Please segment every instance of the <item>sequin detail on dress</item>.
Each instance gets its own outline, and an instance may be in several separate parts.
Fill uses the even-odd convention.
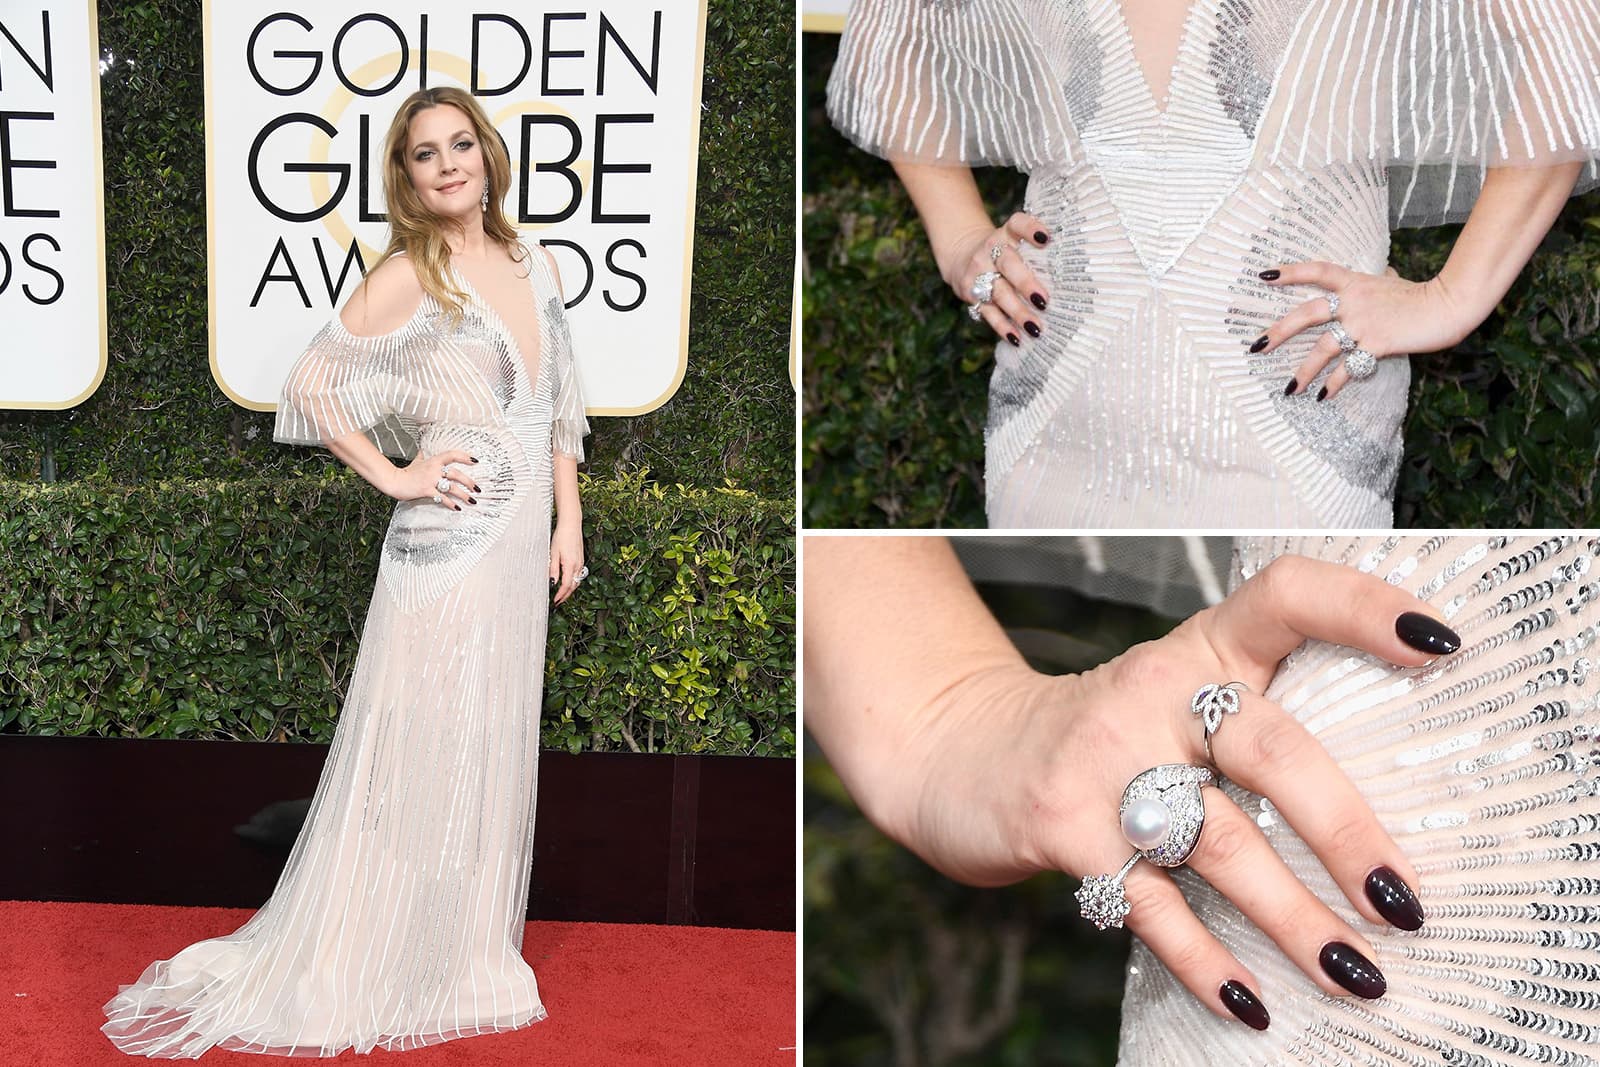
[[[1234,585],[1282,554],[1299,554],[1352,566],[1416,593],[1449,617],[1463,641],[1460,651],[1421,669],[1401,669],[1347,648],[1309,641],[1286,659],[1265,694],[1305,725],[1353,781],[1419,873],[1425,924],[1415,933],[1372,923],[1357,914],[1314,854],[1264,799],[1229,782],[1222,787],[1259,825],[1296,876],[1374,945],[1389,991],[1377,1003],[1325,995],[1228,901],[1188,870],[1174,873],[1196,914],[1271,992],[1271,1030],[1257,1035],[1210,1013],[1137,941],[1128,966],[1119,1063],[1122,1067],[1281,1067],[1285,1064],[1441,1067],[1509,1067],[1531,1064],[1595,1065],[1600,968],[1600,706],[1594,664],[1600,633],[1600,537],[1509,538],[1470,536],[1363,539],[1339,537],[1250,540],[1237,546]]]
[[[1246,348],[1267,326],[1322,290],[1311,286],[1267,287],[1255,273],[1290,261],[1327,260],[1367,274],[1385,269],[1391,227],[1461,219],[1472,205],[1485,166],[1585,162],[1578,192],[1600,184],[1600,37],[1579,28],[1600,25],[1598,0],[1409,0],[1405,3],[1287,0],[1194,0],[1184,21],[1165,101],[1152,98],[1119,0],[974,0],[957,6],[914,0],[856,0],[828,89],[829,115],[843,133],[867,150],[900,161],[1016,166],[1031,175],[1024,210],[1059,225],[1077,254],[1066,260],[1025,244],[1021,254],[1052,290],[1041,337],[996,345],[985,470],[989,524],[998,527],[1378,527],[1390,525],[1410,371],[1403,353],[1381,359],[1375,376],[1319,405],[1314,398],[1333,367],[1290,398],[1282,390],[1319,335],[1309,330],[1261,357]]]

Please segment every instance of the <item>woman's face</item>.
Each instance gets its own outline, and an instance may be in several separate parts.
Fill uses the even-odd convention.
[[[453,217],[480,210],[487,174],[479,140],[467,115],[454,105],[442,104],[419,112],[410,120],[407,145],[407,164],[410,179],[424,206],[436,215]]]

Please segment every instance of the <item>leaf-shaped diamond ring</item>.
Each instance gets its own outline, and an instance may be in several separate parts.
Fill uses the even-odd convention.
[[[1086,877],[1076,895],[1082,915],[1101,929],[1121,926],[1131,907],[1124,893],[1123,880],[1141,857],[1161,867],[1176,867],[1186,862],[1198,842],[1205,818],[1201,787],[1216,781],[1211,769],[1184,764],[1164,764],[1143,771],[1130,782],[1123,793],[1120,809],[1122,832],[1135,851],[1117,874]]]
[[[1234,681],[1225,684],[1209,683],[1197,690],[1191,700],[1191,711],[1201,717],[1203,724],[1203,742],[1207,761],[1214,767],[1216,763],[1211,750],[1211,736],[1220,728],[1224,715],[1237,714],[1240,709],[1239,691],[1248,691],[1248,686],[1241,682]]]

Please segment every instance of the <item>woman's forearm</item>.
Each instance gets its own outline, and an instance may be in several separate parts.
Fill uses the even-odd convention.
[[[902,807],[915,792],[892,778],[913,764],[911,749],[919,747],[943,696],[976,676],[1000,670],[1027,670],[1025,662],[978,596],[946,539],[935,537],[810,537],[805,538],[804,722],[859,805],[874,822],[904,842],[910,812]]]
[[[893,166],[917,209],[922,220],[941,274],[952,288],[960,289],[960,273],[971,244],[984,238],[995,228],[984,205],[971,170],[965,167],[896,162]]]
[[[397,475],[400,469],[381,452],[363,432],[356,431],[339,438],[324,442],[325,446],[339,459],[381,492],[397,499],[405,499],[397,494]]]
[[[557,522],[576,522],[581,524],[582,512],[578,483],[577,460],[573,457],[557,452],[554,457],[553,470],[554,492]]]
[[[1489,316],[1510,287],[1548,231],[1570,195],[1583,163],[1574,162],[1542,167],[1498,167],[1487,170],[1479,196],[1436,281],[1454,305],[1463,309],[1470,322],[1464,324],[1463,337]]]

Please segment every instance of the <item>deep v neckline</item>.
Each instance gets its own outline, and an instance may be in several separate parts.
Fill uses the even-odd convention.
[[[540,305],[540,298],[533,280],[534,266],[530,254],[527,260],[528,274],[525,279],[534,310],[534,334],[539,346],[539,364],[531,368],[517,338],[502,315],[456,264],[450,263],[450,269],[462,287],[490,320],[490,324],[503,336],[531,386],[536,388],[538,380],[537,375],[544,362],[543,343],[544,318]]]
[[[1104,0],[1110,9],[1110,22],[1120,47],[1125,48],[1133,67],[1133,76],[1140,86],[1144,102],[1158,124],[1164,124],[1172,109],[1175,95],[1180,89],[1186,67],[1185,58],[1209,0],[1190,0],[1182,19],[1177,43],[1162,96],[1158,99],[1140,57],[1140,50],[1127,18],[1124,5],[1128,0]]]

